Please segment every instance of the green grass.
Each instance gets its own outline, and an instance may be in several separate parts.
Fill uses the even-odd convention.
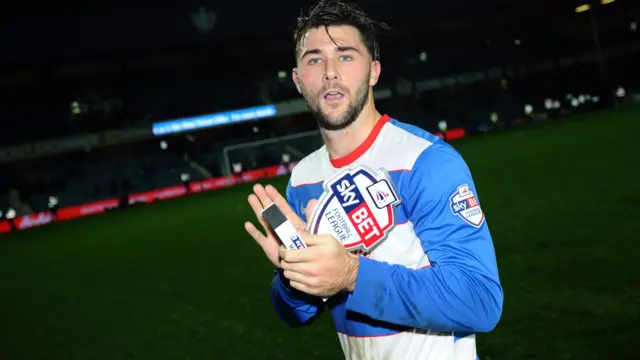
[[[311,327],[289,330],[275,315],[267,294],[273,270],[257,245],[243,231],[243,221],[255,219],[245,200],[251,188],[247,185],[31,230],[0,238],[0,360],[151,359],[338,359],[343,357],[328,313]],[[638,269],[640,222],[636,219],[640,198],[637,147],[640,130],[640,111],[630,108],[577,117],[506,133],[477,136],[454,143],[471,167],[495,243],[505,294],[504,315],[495,331],[477,336],[481,359],[640,359],[640,347],[635,344],[640,316],[640,273]],[[281,190],[286,186],[286,178],[271,181]]]

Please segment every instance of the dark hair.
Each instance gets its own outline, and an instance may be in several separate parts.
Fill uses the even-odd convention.
[[[309,30],[321,27],[327,28],[333,26],[349,25],[358,29],[361,35],[362,39],[373,59],[380,60],[380,52],[377,40],[378,29],[384,30],[388,30],[389,26],[385,23],[374,21],[357,5],[347,4],[339,0],[320,0],[317,4],[310,9],[308,15],[301,14],[298,18],[296,27],[294,31],[294,52],[297,59],[303,38]]]

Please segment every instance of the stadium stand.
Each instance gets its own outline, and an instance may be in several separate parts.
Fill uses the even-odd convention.
[[[187,192],[219,187],[264,176],[280,174],[322,144],[312,118],[299,106],[300,98],[292,85],[287,70],[282,75],[281,64],[291,62],[290,55],[282,53],[267,61],[264,69],[254,69],[244,76],[234,76],[233,71],[254,60],[241,60],[225,74],[203,69],[158,75],[161,70],[126,73],[118,78],[101,81],[101,87],[82,86],[59,79],[48,83],[41,93],[15,92],[11,106],[3,107],[0,114],[6,131],[0,132],[0,140],[4,148],[43,140],[98,133],[102,146],[81,148],[38,159],[16,161],[4,160],[0,185],[0,207],[5,217],[9,209],[15,210],[17,218],[46,212],[53,207],[52,200],[56,200],[58,209],[102,202],[96,213],[121,203],[136,203],[144,195],[162,188],[174,190],[148,198],[180,196]],[[570,54],[562,40],[528,44],[526,38],[468,39],[452,36],[442,38],[427,50],[413,42],[393,43],[384,57],[384,75],[377,89],[385,89],[378,101],[381,109],[392,116],[439,134],[449,140],[466,135],[509,127],[522,122],[531,122],[562,114],[612,106],[617,87],[624,86],[630,90],[639,82],[638,71],[622,71],[629,64],[637,64],[639,44],[612,33],[615,40],[605,53],[609,66],[609,83],[598,82],[596,59],[588,42],[574,42]],[[154,137],[149,130],[154,122],[276,103],[277,116],[260,120]],[[123,129],[143,135],[124,144],[109,139],[110,131]],[[176,57],[173,61],[191,64],[197,56]],[[47,101],[33,101],[39,96]]]

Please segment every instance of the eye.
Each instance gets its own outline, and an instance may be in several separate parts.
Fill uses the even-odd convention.
[[[352,57],[349,55],[342,55],[341,54],[340,59],[344,61],[348,61],[352,60]]]
[[[320,61],[320,59],[316,58],[312,58],[314,59],[309,60],[308,64],[310,65],[314,65],[319,63]]]

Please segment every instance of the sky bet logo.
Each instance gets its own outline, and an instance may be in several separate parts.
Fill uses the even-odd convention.
[[[475,197],[470,197],[470,198],[463,200],[461,200],[457,202],[452,205],[453,207],[454,214],[458,214],[462,211],[478,206],[478,205],[477,201]]]
[[[333,192],[339,194],[339,198],[340,204],[355,227],[358,233],[366,243],[375,243],[383,236],[379,225],[372,213],[368,205],[365,201],[362,194],[356,185],[352,176],[348,173],[341,182],[331,185]]]
[[[468,184],[465,184],[458,187],[456,191],[450,196],[450,207],[453,214],[459,217],[467,223],[476,227],[480,227],[484,223],[485,217],[476,197]]]
[[[325,182],[323,186],[324,190],[308,224],[310,233],[319,234],[331,234],[345,246],[349,251],[373,251],[373,247],[382,242],[395,224],[395,206],[401,203],[389,175],[386,170],[380,169],[375,172],[361,165],[354,168],[347,168]]]

